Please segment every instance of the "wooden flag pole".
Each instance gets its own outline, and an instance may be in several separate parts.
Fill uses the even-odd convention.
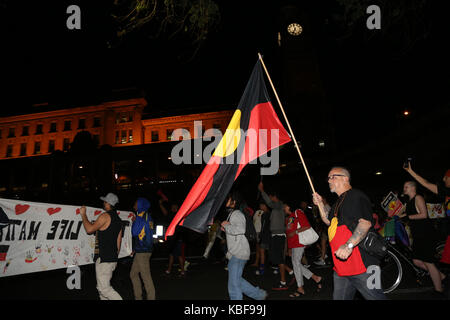
[[[267,76],[272,88],[283,115],[288,127],[296,148],[300,157],[301,161],[306,173],[309,182],[313,192],[314,193],[316,192],[311,179],[305,163],[302,156],[301,152],[294,134],[291,128],[290,124],[286,115],[283,107],[277,93],[272,81],[264,63],[264,62],[260,53],[258,53],[259,59],[261,62]],[[323,206],[319,206],[319,210],[320,210],[322,215],[325,215],[324,211]]]

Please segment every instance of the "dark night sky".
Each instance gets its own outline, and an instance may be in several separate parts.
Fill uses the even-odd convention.
[[[175,58],[182,48],[180,44],[162,40],[150,41],[142,31],[131,35],[118,48],[108,49],[105,44],[111,32],[111,22],[105,9],[108,1],[56,1],[50,5],[46,2],[22,2],[10,1],[0,17],[3,58],[2,78],[4,82],[0,115],[24,112],[34,103],[46,102],[68,106],[99,101],[113,89],[135,87],[144,89],[151,109],[158,110],[229,104],[234,105],[238,102],[257,57],[257,51],[263,52],[268,69],[273,71],[273,78],[277,83],[276,33],[279,29],[277,15],[279,3],[269,4],[259,1],[234,1],[218,1],[221,12],[221,20],[195,58],[190,63],[182,63]],[[425,18],[432,22],[429,36],[424,40],[418,41],[412,49],[399,57],[392,54],[399,33],[405,32],[404,26],[396,26],[388,37],[364,43],[357,34],[341,42],[336,41],[339,27],[329,20],[335,10],[330,4],[336,1],[313,1],[311,18],[315,23],[315,41],[321,75],[328,101],[337,117],[335,122],[353,126],[352,131],[361,130],[371,137],[378,131],[385,131],[395,126],[400,113],[405,107],[419,114],[449,104],[447,94],[449,69],[448,56],[444,41],[448,38],[445,11],[441,4],[433,3]],[[80,31],[67,30],[65,9],[71,4],[79,4],[82,11],[82,27]],[[363,142],[364,134],[358,135]]]

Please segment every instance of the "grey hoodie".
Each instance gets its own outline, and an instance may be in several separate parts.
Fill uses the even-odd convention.
[[[231,259],[231,256],[235,256],[237,258],[243,260],[249,260],[250,256],[250,247],[247,239],[245,236],[246,224],[246,220],[244,214],[239,210],[234,210],[229,216],[227,220],[231,223],[225,225],[224,229],[225,229],[227,245],[228,251],[226,255],[227,259]]]

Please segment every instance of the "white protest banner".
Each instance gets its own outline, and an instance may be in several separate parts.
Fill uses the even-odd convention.
[[[9,220],[8,224],[0,229],[0,277],[57,269],[77,265],[83,265],[93,263],[95,243],[95,234],[88,235],[83,227],[80,212],[80,207],[65,205],[42,203],[5,199],[0,199],[0,207],[6,214]],[[131,212],[119,210],[118,214],[123,222],[123,238],[119,258],[129,256],[132,250],[131,229]],[[104,210],[97,208],[87,207],[86,213],[89,221],[95,221]]]

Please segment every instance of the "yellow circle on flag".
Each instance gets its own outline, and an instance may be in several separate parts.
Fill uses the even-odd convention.
[[[338,221],[337,217],[333,217],[333,219],[331,221],[330,225],[328,229],[328,233],[329,241],[330,242],[332,241],[336,233],[338,222]]]
[[[236,110],[233,116],[225,133],[215,150],[213,156],[226,157],[233,153],[237,148],[239,144],[241,137],[240,123],[241,115],[241,110]]]

